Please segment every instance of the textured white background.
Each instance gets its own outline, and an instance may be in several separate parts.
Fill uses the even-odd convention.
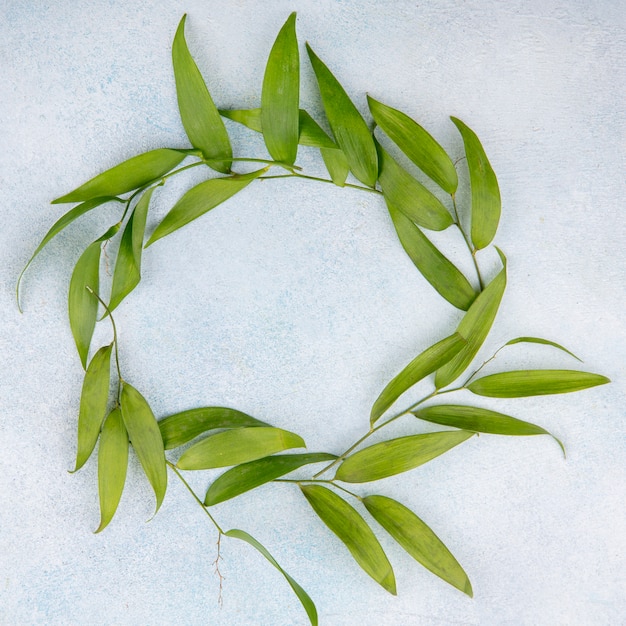
[[[505,207],[496,243],[509,255],[510,285],[484,354],[516,335],[538,335],[564,343],[585,360],[585,368],[608,375],[615,383],[575,395],[488,404],[545,426],[566,443],[567,461],[548,437],[521,439],[480,436],[418,470],[384,482],[376,488],[410,505],[437,531],[468,571],[476,593],[473,601],[440,582],[383,537],[398,578],[398,598],[388,595],[355,566],[294,489],[272,485],[215,509],[223,525],[244,528],[262,541],[312,595],[325,625],[538,624],[626,624],[626,605],[625,294],[625,4],[617,0],[447,1],[255,1],[3,0],[0,9],[0,193],[2,197],[0,271],[0,624],[159,624],[280,625],[307,623],[303,611],[280,575],[245,543],[223,542],[224,606],[217,605],[218,585],[213,570],[216,537],[207,519],[174,479],[160,514],[148,524],[154,500],[134,458],[118,515],[104,534],[92,535],[98,521],[95,463],[71,476],[81,371],[66,320],[66,290],[71,269],[83,247],[115,220],[112,207],[83,219],[49,245],[25,279],[22,317],[12,299],[17,274],[50,225],[67,207],[47,204],[101,170],[148,148],[187,144],[178,118],[169,49],[180,15],[188,12],[188,42],[220,107],[258,106],[264,63],[277,30],[292,10],[298,10],[299,41],[309,40],[364,111],[366,91],[417,118],[457,157],[463,148],[448,115],[458,115],[479,133],[499,178]],[[310,449],[340,451],[365,430],[369,407],[383,384],[419,351],[451,331],[461,315],[432,291],[402,253],[379,198],[315,183],[274,181],[261,184],[147,251],[143,283],[118,313],[125,376],[150,400],[157,415],[205,404],[230,405],[304,435]],[[548,348],[515,346],[491,368],[577,365]],[[190,176],[160,192],[149,228],[196,178]],[[319,116],[320,108],[308,62],[303,59],[302,104]],[[263,154],[260,140],[232,125],[234,148],[240,154]],[[300,162],[318,168],[314,151],[301,150]],[[497,266],[493,253],[480,259],[492,276]],[[416,432],[423,427],[406,421],[394,433]],[[195,476],[194,485],[203,490],[210,478]]]

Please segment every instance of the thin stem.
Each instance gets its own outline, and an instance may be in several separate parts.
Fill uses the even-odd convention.
[[[500,351],[505,348],[509,344],[505,344],[496,350],[494,354],[490,358],[486,360],[468,377],[464,383],[462,388],[466,387],[470,381],[475,376],[489,363],[494,360]]]
[[[479,282],[480,290],[484,290],[484,282],[476,258],[477,249],[472,244],[461,224],[456,203],[455,194],[451,194],[456,225],[460,231],[471,254]]]
[[[334,480],[321,480],[313,478],[311,479],[274,479],[273,482],[295,483],[299,485],[302,483],[314,483],[316,484],[321,483],[328,484],[340,490],[361,501],[362,497],[337,484]]]
[[[335,184],[332,180],[298,173],[295,172],[287,175],[276,175],[259,177],[259,180],[265,180],[281,178],[291,178],[295,177],[320,182],[331,184]],[[382,195],[382,192],[377,189],[353,184],[349,183],[345,183],[344,187],[352,188]]]
[[[294,165],[279,161],[257,158],[236,157],[231,159],[234,162],[245,162],[262,163],[281,167],[295,174],[294,170],[302,171],[302,167]],[[205,160],[206,163],[212,162],[216,160]]]

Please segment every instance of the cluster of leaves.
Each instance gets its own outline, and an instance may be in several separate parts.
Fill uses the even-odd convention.
[[[124,486],[131,445],[154,491],[157,511],[166,495],[168,468],[185,484],[216,527],[219,534],[248,542],[281,571],[302,603],[312,624],[317,624],[317,611],[311,599],[258,541],[242,530],[222,530],[210,508],[273,481],[295,484],[324,524],[340,539],[366,573],[392,594],[397,593],[394,572],[366,516],[370,516],[417,561],[463,593],[473,595],[468,575],[435,533],[411,509],[383,494],[358,495],[344,486],[369,483],[416,468],[456,447],[477,433],[521,436],[550,434],[542,427],[490,409],[439,402],[440,396],[462,390],[493,398],[511,398],[577,391],[608,382],[604,376],[575,370],[520,370],[477,376],[495,354],[457,386],[452,386],[472,364],[494,321],[507,283],[506,257],[497,249],[503,267],[488,284],[482,279],[476,254],[492,243],[500,220],[501,202],[497,179],[478,137],[462,120],[451,118],[463,139],[472,199],[466,210],[472,228],[467,234],[458,215],[455,197],[458,185],[456,166],[441,145],[410,116],[368,96],[373,123],[427,179],[423,183],[385,149],[337,79],[308,45],[307,49],[332,137],[299,105],[300,61],[293,13],[280,31],[268,57],[259,109],[219,111],[188,49],[184,35],[185,16],[181,21],[173,43],[173,62],[180,116],[192,147],[156,149],[124,161],[53,202],[78,204],[52,226],[27,265],[56,234],[87,212],[113,201],[124,207],[120,220],[88,246],[77,262],[69,285],[69,321],[85,374],[80,404],[75,472],[89,460],[99,439],[98,472],[101,519],[97,533],[109,524],[117,508]],[[402,247],[427,281],[450,303],[465,312],[455,332],[420,353],[386,385],[372,406],[368,431],[343,453],[278,453],[306,447],[302,437],[231,408],[203,406],[157,420],[144,396],[122,377],[117,332],[112,313],[140,282],[142,250],[221,204],[258,179],[283,178],[311,179],[382,195]],[[196,166],[205,166],[219,173],[186,192],[144,241],[152,194],[171,177]],[[477,274],[471,281],[429,239],[423,230],[443,230],[453,226],[462,233]],[[234,157],[224,117],[262,134],[270,158]],[[363,447],[367,439],[403,415],[450,428],[385,440]],[[122,231],[108,301],[100,296],[100,266],[103,246]],[[300,144],[319,149],[330,179],[308,176],[295,164]],[[203,499],[194,494],[181,472],[230,467],[210,485]],[[434,374],[432,391],[404,409],[390,415],[390,408],[413,386]],[[100,308],[112,325],[113,341],[89,355]],[[550,340],[521,336],[504,344],[539,343],[573,354]],[[318,473],[298,478],[284,478],[294,472],[324,462]],[[235,172],[232,167],[248,163],[263,165],[252,172]],[[117,393],[111,402],[113,356],[117,378]],[[183,449],[174,463],[165,453]],[[440,196],[449,196],[450,211]],[[333,478],[320,478],[335,468]],[[267,175],[276,166],[282,174]],[[186,159],[194,161],[176,169]]]

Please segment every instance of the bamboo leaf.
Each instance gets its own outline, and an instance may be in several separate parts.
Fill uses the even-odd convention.
[[[89,458],[96,444],[106,413],[110,382],[110,362],[113,343],[99,349],[92,359],[86,371],[81,394],[78,422],[77,457],[74,471],[79,470]]]
[[[98,478],[101,519],[99,527],[95,532],[99,533],[109,524],[117,509],[123,490],[126,478],[128,459],[128,437],[120,409],[114,409],[105,420],[101,435],[98,456]]]
[[[312,626],[318,626],[318,615],[315,605],[309,596],[304,590],[278,563],[265,547],[250,535],[244,531],[236,529],[232,529],[223,534],[229,537],[238,539],[246,542],[252,546],[262,554],[274,567],[278,569],[285,578],[298,598],[306,612]]]
[[[469,365],[482,345],[491,328],[499,307],[506,285],[506,258],[501,254],[504,267],[486,288],[478,295],[461,321],[456,331],[467,340],[467,346],[436,373],[435,384],[437,388],[445,387],[457,378]]]
[[[424,277],[437,291],[444,298],[459,309],[468,310],[476,298],[477,294],[467,279],[456,266],[439,251],[412,221],[401,212],[387,203],[387,207],[402,246],[407,254]]]
[[[294,433],[277,428],[260,426],[252,428],[238,428],[211,435],[195,444],[183,453],[177,464],[180,469],[187,470],[198,470],[229,466],[249,462],[291,448],[306,447],[303,439]]]
[[[322,157],[330,176],[334,184],[344,188],[349,171],[349,164],[343,151],[337,148],[321,148],[320,151]]]
[[[414,164],[449,194],[455,194],[458,184],[458,179],[455,167],[448,155],[438,142],[422,127],[407,115],[368,96],[369,108],[376,123],[406,155]]]
[[[478,395],[499,398],[508,398],[558,394],[578,391],[604,384],[609,383],[609,379],[601,375],[591,373],[569,370],[517,370],[490,375],[478,379],[467,385],[467,389]]]
[[[402,504],[388,497],[374,495],[363,498],[363,503],[373,517],[412,557],[437,576],[469,596],[473,598],[473,592],[468,576],[453,555],[434,532],[416,515]]]
[[[172,56],[178,103],[182,124],[193,147],[200,149],[212,168],[223,173],[229,173],[232,161],[232,149],[226,129],[199,70],[188,49],[184,34],[186,15],[184,15],[177,29],[172,48]]]
[[[476,134],[458,118],[452,117],[450,118],[457,127],[463,139],[469,172],[472,204],[471,215],[471,237],[474,245],[478,250],[486,247],[493,239],[497,230],[501,211],[501,199],[497,179],[483,148]]]
[[[327,67],[317,56],[307,43],[307,51],[316,76],[324,108],[330,125],[337,143],[345,154],[353,174],[362,182],[373,188],[378,177],[378,163],[376,149],[372,135],[364,120],[341,85]]]
[[[262,426],[269,426],[264,422],[260,421],[240,411],[231,408],[221,407],[203,407],[185,411],[168,416],[158,422],[165,449],[172,449],[180,446],[209,430]]]
[[[134,449],[156,496],[156,506],[155,515],[161,505],[167,488],[167,474],[163,443],[157,422],[147,401],[136,389],[127,383],[123,383],[121,398],[121,409],[124,423]]]
[[[168,235],[191,222],[228,199],[243,189],[251,182],[268,170],[264,168],[251,173],[211,179],[197,185],[187,192],[183,196],[166,215],[157,227],[148,241],[146,247],[165,236]]]
[[[354,508],[333,492],[326,488],[318,485],[300,486],[303,493],[319,517],[328,527],[346,546],[360,567],[386,590],[396,596],[396,587],[395,578],[392,567],[372,530],[361,516]]]
[[[270,155],[277,161],[293,164],[296,159],[300,132],[299,127],[299,94],[300,78],[298,46],[295,27],[296,15],[294,11],[289,17],[281,29],[270,52],[263,80],[261,116],[264,140]]]
[[[532,337],[518,337],[520,338],[513,339],[507,342],[505,345],[513,345],[519,343],[530,343],[541,344],[551,346],[556,348],[568,354],[577,360],[581,362],[583,361],[570,351],[561,345],[555,342],[548,340],[540,338]]]
[[[475,433],[463,431],[443,431],[431,433],[407,436],[378,443],[353,454],[344,460],[337,471],[335,479],[346,482],[357,483],[374,481],[413,469],[433,459],[460,444],[471,437]]]
[[[131,158],[100,174],[68,194],[54,200],[53,204],[62,203],[81,202],[100,198],[106,196],[117,196],[143,186],[165,175],[183,160],[186,155],[185,151],[164,148],[150,151]]]
[[[271,456],[233,467],[217,478],[208,489],[204,502],[206,506],[212,506],[260,486],[291,472],[305,465],[326,461],[334,460],[336,456],[331,454],[323,453],[308,453],[306,454],[299,454]]]
[[[400,396],[418,382],[445,364],[461,350],[466,344],[465,339],[456,333],[425,350],[414,359],[395,377],[385,387],[373,405],[369,421],[373,425]]]

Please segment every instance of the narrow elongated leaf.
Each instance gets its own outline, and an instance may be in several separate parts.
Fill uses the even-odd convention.
[[[501,199],[498,183],[494,172],[482,146],[476,134],[459,119],[452,117],[450,118],[457,127],[463,139],[469,172],[472,202],[471,215],[471,236],[474,246],[478,249],[482,249],[491,243],[497,230],[501,211]]]
[[[375,444],[353,454],[344,460],[337,472],[335,478],[344,482],[359,483],[377,480],[413,469],[437,457],[470,438],[475,433],[463,431],[442,431],[433,433],[407,436]]]
[[[362,569],[391,594],[396,595],[396,587],[395,578],[392,567],[372,530],[361,516],[354,508],[333,492],[326,488],[318,485],[307,485],[300,488],[316,513],[334,534],[343,542]]]
[[[99,533],[109,524],[117,509],[123,490],[126,478],[128,459],[128,436],[120,409],[114,409],[105,420],[101,435],[98,456],[98,478],[101,519],[99,527],[95,532]]]
[[[226,431],[211,435],[190,447],[180,458],[177,465],[181,470],[197,470],[229,466],[252,461],[291,448],[306,447],[303,439],[294,433],[277,428],[259,426],[252,428],[240,428]]]
[[[431,529],[416,515],[401,503],[384,496],[375,495],[364,497],[363,503],[373,517],[412,557],[437,576],[469,596],[473,598],[473,592],[468,576],[449,550]]]
[[[512,345],[520,343],[532,343],[546,345],[554,347],[568,354],[577,360],[581,362],[583,361],[570,351],[561,345],[555,342],[548,340],[540,338],[532,337],[520,337],[509,341],[504,345]]]
[[[379,176],[379,182],[387,203],[400,211],[414,222],[423,227],[433,230],[442,230],[453,224],[453,218],[440,200],[395,161],[379,144],[378,151],[380,167]]]
[[[340,187],[344,187],[349,171],[349,164],[343,151],[337,148],[321,148],[320,152],[330,176],[333,182]]]
[[[246,542],[252,546],[262,554],[274,567],[278,569],[285,578],[298,598],[306,612],[312,626],[318,626],[318,615],[315,605],[309,596],[304,590],[278,563],[265,547],[249,534],[244,531],[236,529],[232,529],[223,534],[229,537],[238,539]]]
[[[53,201],[53,204],[87,201],[105,196],[117,196],[133,190],[161,177],[171,170],[183,160],[186,155],[184,151],[163,148],[149,151],[129,159],[95,177],[73,191]]]
[[[106,413],[110,382],[110,362],[113,343],[99,349],[90,362],[86,372],[82,388],[80,403],[78,423],[77,454],[74,472],[81,468],[91,455],[97,441]]]
[[[477,294],[467,279],[455,265],[441,253],[408,217],[388,203],[388,209],[400,241],[407,254],[424,277],[437,291],[444,298],[459,309],[468,310],[476,298]]]
[[[448,193],[455,194],[458,184],[457,174],[453,163],[445,151],[435,139],[423,128],[407,115],[368,96],[369,107],[376,123],[406,155],[414,164]]]
[[[223,173],[229,173],[232,161],[232,149],[226,129],[199,70],[188,49],[184,34],[186,15],[184,15],[177,29],[172,48],[172,56],[178,103],[182,124],[193,147],[200,149],[212,168]]]
[[[325,453],[308,453],[306,454],[278,455],[259,459],[240,465],[228,470],[214,481],[208,489],[204,502],[208,507],[232,498],[291,472],[305,465],[326,461],[334,460],[336,456]]]
[[[430,347],[421,353],[414,359],[395,377],[385,387],[373,405],[369,421],[373,425],[399,397],[414,385],[425,377],[438,369],[446,363],[466,345],[466,340],[457,333],[455,333]]]
[[[153,233],[146,245],[147,247],[159,239],[170,234],[214,208],[243,189],[256,178],[265,172],[267,167],[252,173],[212,179],[199,184],[194,187],[186,193],[182,197],[166,215]]]
[[[262,426],[269,426],[264,422],[260,421],[242,412],[231,408],[221,407],[204,407],[185,411],[168,416],[158,422],[165,449],[172,449],[180,446],[209,430]]]
[[[345,154],[353,174],[362,182],[373,188],[378,177],[378,162],[375,144],[371,133],[364,120],[341,85],[327,67],[317,56],[307,43],[307,51],[316,76],[322,100],[327,117],[337,143]]]
[[[163,443],[157,422],[148,403],[138,390],[125,382],[122,387],[121,402],[121,409],[124,423],[134,449],[156,496],[156,506],[155,515],[161,505],[167,488],[167,474]]]
[[[295,27],[296,14],[294,11],[289,17],[278,34],[269,56],[263,80],[261,113],[263,134],[266,146],[273,159],[292,164],[296,161],[299,138],[299,94],[300,78],[298,46]]]
[[[151,198],[155,188],[154,187],[147,190],[143,195],[130,216],[121,239],[113,276],[110,301],[108,305],[109,311],[113,311],[138,284],[141,277],[141,263],[143,247],[143,241],[148,210]]]
[[[601,375],[591,373],[569,370],[517,370],[490,375],[478,379],[470,383],[467,388],[477,395],[500,398],[507,398],[557,394],[573,392],[608,383],[609,379]]]
[[[501,254],[504,267],[492,281],[477,297],[459,324],[457,330],[467,341],[467,346],[449,362],[438,371],[435,378],[435,384],[437,388],[445,387],[457,378],[469,365],[482,345],[492,325],[498,310],[506,285],[506,258]]]

